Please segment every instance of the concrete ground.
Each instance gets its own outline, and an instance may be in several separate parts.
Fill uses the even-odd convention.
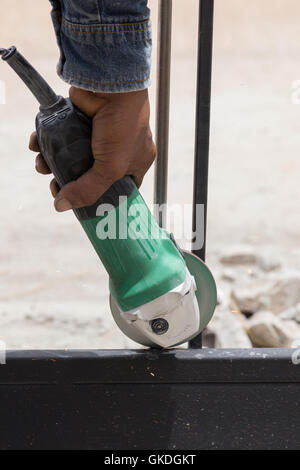
[[[216,0],[216,25],[214,51],[208,241],[208,260],[222,290],[221,269],[217,259],[224,250],[241,244],[252,247],[270,260],[278,259],[290,269],[300,270],[299,232],[300,107],[292,104],[292,83],[300,79],[299,44],[300,3],[296,0]],[[0,65],[0,79],[6,83],[6,105],[0,105],[0,149],[1,161],[0,184],[0,338],[10,348],[108,348],[131,347],[132,343],[121,334],[111,320],[108,305],[107,276],[73,215],[55,213],[48,187],[49,179],[34,172],[34,157],[27,149],[29,135],[33,129],[36,104],[19,80],[5,65]],[[172,204],[191,203],[193,161],[197,22],[197,0],[176,0],[174,4],[174,26],[170,155],[169,199]],[[48,1],[24,0],[1,0],[0,47],[6,47],[14,43],[35,64],[59,93],[67,94],[68,86],[58,79],[55,72],[57,49],[50,20]],[[152,200],[153,171],[149,171],[142,192],[148,202]],[[155,112],[155,54],[154,50],[152,100],[152,120]],[[156,38],[157,0],[152,0],[154,32]]]

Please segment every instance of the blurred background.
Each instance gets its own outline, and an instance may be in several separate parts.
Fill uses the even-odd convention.
[[[215,0],[215,31],[212,99],[212,113],[207,261],[217,279],[219,294],[219,303],[215,317],[205,336],[205,344],[218,347],[284,346],[295,345],[300,335],[300,226],[299,205],[300,107],[293,103],[292,85],[300,78],[300,2],[295,0]],[[73,215],[55,213],[48,186],[51,178],[35,174],[34,156],[28,149],[28,138],[33,129],[37,106],[31,95],[7,66],[0,64],[0,80],[6,84],[6,105],[0,105],[0,150],[1,160],[0,183],[0,338],[10,348],[115,348],[136,346],[121,334],[111,320],[108,304],[108,285],[106,273]],[[169,193],[169,204],[191,204],[192,198],[198,0],[174,0]],[[60,94],[68,95],[68,86],[55,75],[58,52],[50,18],[50,3],[46,0],[1,0],[0,47],[7,47],[14,43],[39,70]],[[154,43],[151,96],[153,129],[155,112],[155,92],[157,0],[151,0]],[[142,188],[143,197],[151,204],[153,193],[153,171],[150,171]],[[176,222],[170,228],[176,232]]]

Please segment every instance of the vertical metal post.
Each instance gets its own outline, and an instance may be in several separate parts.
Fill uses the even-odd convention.
[[[172,11],[172,0],[160,0],[159,5],[158,49],[157,78],[157,97],[156,120],[156,134],[157,156],[155,170],[154,197],[155,213],[158,222],[161,227],[165,227],[166,217],[167,189],[168,167],[169,133],[170,97],[170,81],[171,59]]]
[[[196,249],[192,251],[205,262],[206,248],[207,199],[208,184],[209,149],[210,131],[211,88],[212,69],[213,35],[214,0],[199,0],[199,6],[198,58],[197,96],[196,109],[196,127],[195,150],[194,177],[193,226],[193,231],[198,239],[202,238],[200,232],[204,231],[204,243],[201,249]],[[197,213],[196,208],[198,204],[204,205],[204,227],[197,219]],[[189,343],[191,348],[201,348],[202,344],[201,334]]]

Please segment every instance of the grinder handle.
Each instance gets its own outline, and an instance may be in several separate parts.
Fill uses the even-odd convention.
[[[53,173],[58,184],[61,187],[68,183],[77,179],[90,169],[94,162],[91,145],[92,125],[92,120],[76,107],[72,103],[70,99],[66,99],[60,98],[59,103],[52,109],[48,109],[45,113],[41,110],[36,119],[36,126],[38,141],[44,158],[47,164]],[[119,196],[130,196],[132,192],[136,187],[134,182],[131,177],[126,176],[113,184],[92,206],[73,210],[80,221],[96,217],[98,208],[100,204],[110,204],[115,207],[119,207]]]

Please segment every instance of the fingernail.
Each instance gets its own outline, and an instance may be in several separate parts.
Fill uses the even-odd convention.
[[[55,203],[56,210],[59,212],[63,212],[72,209],[72,206],[70,202],[66,199],[61,199]]]

